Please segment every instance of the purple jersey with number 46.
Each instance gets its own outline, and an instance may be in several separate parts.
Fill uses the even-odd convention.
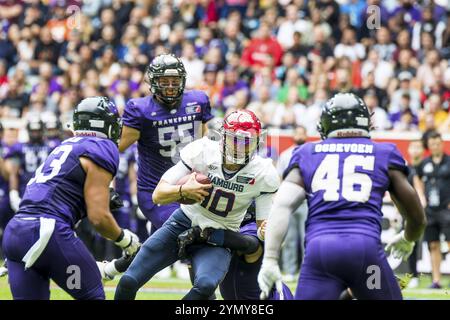
[[[171,167],[179,161],[179,151],[187,144],[198,138],[196,135],[200,132],[200,125],[208,121],[212,118],[210,105],[208,97],[201,91],[193,90],[184,92],[180,106],[176,109],[170,110],[160,105],[151,95],[143,98],[132,99],[128,102],[124,112],[123,119],[124,125],[140,131],[140,138],[138,142],[138,186],[139,190],[148,191],[152,192],[155,188],[163,174]]]
[[[80,157],[85,157],[115,176],[119,162],[119,152],[117,147],[111,140],[92,137],[75,137],[64,141],[61,145],[54,149],[42,165],[37,170],[33,178],[29,181],[22,199],[18,213],[25,213],[51,216],[51,217],[74,226],[78,221],[86,216],[86,210],[84,194],[84,187],[86,176],[80,162]]]
[[[318,143],[308,143],[299,147],[294,151],[286,174],[294,167],[298,167],[302,175],[307,195],[309,212],[306,224],[306,234],[305,241],[326,233],[357,233],[380,238],[382,213],[381,209],[383,197],[389,186],[390,182],[388,170],[392,168],[408,172],[405,161],[394,144],[388,143],[377,143],[367,138],[330,138]]]

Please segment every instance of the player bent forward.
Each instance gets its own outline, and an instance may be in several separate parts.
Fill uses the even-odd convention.
[[[144,244],[127,271],[122,277],[116,290],[115,299],[135,299],[136,291],[159,271],[178,260],[178,235],[194,226],[199,226],[202,230],[213,228],[217,231],[209,241],[217,245],[201,244],[191,251],[191,259],[194,276],[193,287],[183,299],[208,299],[225,276],[228,269],[232,254],[229,249],[222,247],[225,231],[238,232],[247,210],[254,199],[256,204],[256,223],[262,223],[272,203],[272,197],[279,185],[279,178],[270,158],[265,160],[256,154],[261,136],[261,124],[253,113],[246,111],[237,111],[232,113],[224,120],[221,141],[212,141],[205,137],[189,144],[180,153],[181,160],[164,174],[153,194],[154,203],[165,204],[186,199],[196,200],[194,204],[183,204],[171,216]],[[195,177],[196,173],[207,175],[212,183],[207,185],[198,183]],[[177,181],[191,173],[188,181],[182,185],[176,185]]]
[[[79,221],[87,216],[97,231],[104,237],[114,241],[129,256],[134,256],[140,245],[137,236],[125,229],[119,227],[110,212],[109,204],[110,196],[109,184],[116,173],[119,162],[119,153],[117,145],[122,125],[116,106],[105,97],[91,97],[83,100],[75,109],[73,126],[75,130],[75,137],[65,141],[50,154],[28,183],[18,211],[5,229],[3,248],[7,261],[11,291],[14,299],[49,299],[50,295],[49,284],[50,278],[75,299],[104,299],[105,295],[101,278],[101,273],[93,257],[81,240],[75,236],[74,227]]]

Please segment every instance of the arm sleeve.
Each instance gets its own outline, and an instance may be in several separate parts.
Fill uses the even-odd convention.
[[[305,198],[305,190],[300,186],[294,183],[284,180],[280,187],[280,191],[276,195],[267,223],[267,228],[265,236],[265,257],[273,258],[278,260],[281,244],[287,232],[288,228],[290,214],[292,214],[298,206],[302,203]]]
[[[283,179],[287,176],[292,169],[296,168],[300,168],[299,164],[301,160],[301,154],[300,149],[301,151],[302,146],[298,146],[300,147],[297,147],[293,150],[291,158],[287,167],[283,174]]]
[[[264,193],[255,199],[256,209],[256,220],[265,220],[268,218],[270,210],[272,206],[274,195],[274,193]]]
[[[251,254],[257,251],[259,244],[259,240],[256,236],[243,234],[242,233],[229,230],[214,229],[209,237],[207,242],[214,245],[223,247],[242,252],[244,254]]]
[[[161,179],[169,183],[170,184],[175,185],[179,179],[180,180],[183,177],[191,173],[191,170],[181,161],[178,162],[178,163],[165,172]]]
[[[122,119],[123,119],[123,123],[125,126],[133,128],[137,130],[141,130],[141,115],[139,107],[136,104],[133,100],[129,100],[127,104],[126,105]]]
[[[409,175],[409,169],[407,165],[405,160],[395,145],[392,145],[392,149],[389,156],[388,164],[388,168],[391,169],[398,170],[402,172],[407,176]]]
[[[85,157],[93,161],[97,165],[109,172],[114,176],[116,175],[119,163],[119,152],[117,147],[111,140],[107,139],[98,139],[94,140],[86,141],[85,148],[84,152],[79,156]]]

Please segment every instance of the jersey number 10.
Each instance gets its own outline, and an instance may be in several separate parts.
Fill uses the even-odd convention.
[[[323,197],[323,201],[338,201],[340,197],[339,190],[341,189],[342,196],[345,200],[353,202],[359,202],[363,203],[368,201],[370,197],[372,188],[372,180],[369,175],[365,173],[355,172],[356,167],[360,167],[367,171],[374,171],[375,156],[350,155],[344,160],[343,164],[342,179],[339,179],[339,172],[341,168],[339,168],[340,154],[328,154],[322,161],[314,174],[311,185],[312,192],[324,190]]]
[[[204,200],[200,205],[205,208],[214,214],[218,215],[222,217],[226,217],[233,207],[235,200],[235,194],[223,191],[224,190],[211,188],[208,196]],[[224,210],[218,210],[218,204],[222,197],[226,201],[226,205]],[[211,204],[207,207],[210,200],[212,196]]]

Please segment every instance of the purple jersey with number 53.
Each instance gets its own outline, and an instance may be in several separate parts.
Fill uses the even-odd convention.
[[[171,111],[160,105],[151,95],[143,98],[132,99],[128,102],[124,112],[123,119],[124,125],[140,131],[140,138],[138,142],[138,186],[139,190],[148,191],[152,192],[155,188],[163,174],[172,166],[179,161],[179,151],[187,144],[200,137],[196,136],[200,133],[200,125],[208,121],[212,118],[210,105],[208,97],[201,91],[193,90],[184,92],[180,107]]]
[[[115,176],[119,162],[119,152],[117,147],[111,140],[92,137],[76,137],[65,140],[61,145],[54,149],[45,161],[37,170],[33,178],[29,181],[22,199],[18,213],[22,213],[48,215],[61,221],[66,222],[73,226],[81,219],[86,216],[86,209],[84,195],[84,187],[86,176],[79,159],[81,157],[86,157]]]
[[[390,182],[388,169],[397,169],[407,173],[408,171],[405,161],[394,144],[388,143],[377,143],[367,138],[331,138],[317,143],[308,143],[294,150],[289,166],[285,174],[295,167],[299,168],[305,185],[309,211],[306,223],[306,240],[325,233],[359,233],[379,238],[381,231],[381,224],[382,214],[381,209],[383,197],[389,186]]]

